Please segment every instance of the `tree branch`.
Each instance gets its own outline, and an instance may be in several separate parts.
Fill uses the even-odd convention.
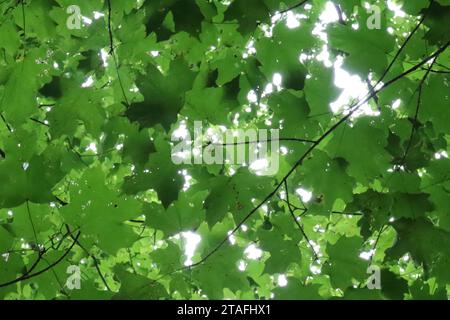
[[[111,12],[112,14],[111,0],[107,0],[108,12],[108,32],[109,36],[110,48],[109,54],[112,55],[114,54],[114,46],[112,29],[111,22]]]
[[[112,12],[111,0],[107,0],[108,14],[108,26],[109,42],[110,46],[109,53],[111,56],[113,60],[117,75],[117,78],[125,101],[124,102],[127,109],[130,105],[127,98],[123,84],[118,68],[118,62],[116,61],[116,57],[114,49],[114,42],[112,28],[112,24],[111,20]]]
[[[227,143],[216,143],[208,142],[202,147],[206,147],[211,145],[216,146],[227,146],[246,145],[258,143],[265,143],[275,141],[288,141],[293,142],[312,143],[316,143],[314,142],[316,141],[312,140],[297,138],[282,138],[274,139],[268,138],[264,140],[250,141],[237,142]]]
[[[404,164],[405,161],[408,153],[412,145],[412,141],[414,137],[418,123],[418,117],[422,99],[422,96],[423,86],[434,64],[437,59],[437,57],[433,59],[433,60],[419,84],[418,91],[418,98],[415,111],[414,119],[412,125],[411,131],[407,147],[405,150],[404,154],[400,163]]]
[[[284,186],[286,193],[287,207],[288,205],[289,212],[293,219],[295,223],[301,232],[306,241],[310,247],[313,253],[314,257],[314,261],[318,261],[319,259],[318,255],[314,248],[314,247],[305,232],[303,228],[298,221],[296,216],[295,216],[294,212],[291,207],[291,205],[289,199],[289,192],[287,182],[287,180],[284,181]]]
[[[108,284],[107,284],[106,280],[101,271],[99,265],[98,261],[95,256],[88,251],[78,240],[74,238],[72,233],[70,230],[69,226],[66,224],[66,229],[68,232],[73,241],[83,250],[86,254],[87,255],[93,259],[95,268],[96,268],[97,272],[108,291],[112,291]]]
[[[9,132],[12,133],[13,131],[9,124],[8,123],[3,115],[3,114],[0,113],[0,117],[4,123]]]
[[[393,59],[374,87],[376,88],[384,79],[398,58],[404,49],[417,31],[424,22],[428,11],[427,11],[416,26],[408,36],[400,48],[397,52]],[[431,6],[431,1],[430,4]]]
[[[333,1],[333,4],[335,8],[338,15],[338,20],[340,24],[345,25],[346,25],[346,23],[343,17],[343,13],[341,8],[340,5]]]
[[[24,280],[27,280],[42,274],[51,269],[62,261],[67,256],[74,246],[80,235],[80,231],[76,234],[75,240],[71,245],[60,258],[59,258],[54,262],[47,267],[42,269],[41,270],[34,273],[28,273],[20,277],[2,284],[0,284],[0,288],[5,287]],[[40,256],[33,266],[35,267],[41,259],[41,257],[42,253]]]
[[[32,117],[29,118],[29,119],[34,122],[35,122],[44,126],[50,127],[49,124],[46,123],[42,121]]]
[[[294,5],[286,9],[279,12],[279,14],[284,14],[295,9],[300,7],[306,4],[309,0],[303,0],[305,1],[301,1],[301,2]]]

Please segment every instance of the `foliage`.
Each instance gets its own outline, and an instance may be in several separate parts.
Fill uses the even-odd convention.
[[[0,298],[8,299],[447,299],[450,295],[450,168],[449,75],[450,71],[449,30],[450,1],[446,0],[418,1],[296,0],[143,0],[135,1],[113,0],[5,0],[0,2]],[[279,172],[270,176],[258,175],[246,165],[174,164],[171,159],[171,134],[183,125],[192,133],[195,121],[203,121],[205,128],[252,129],[280,129],[281,156]],[[335,69],[325,63],[329,58],[366,83],[369,91],[331,111],[330,106],[340,95],[342,90],[334,85]],[[83,17],[81,28],[67,28],[68,6],[79,5]],[[363,2],[380,8],[381,29],[371,29],[366,22],[370,15]],[[368,290],[369,265],[381,268],[381,290]],[[67,287],[68,266],[79,266],[82,276],[79,289]],[[322,14],[331,5],[339,17],[325,24]],[[297,194],[300,187],[313,193],[310,202]],[[201,239],[193,253],[188,250],[196,236]],[[401,5],[404,14],[395,13],[391,7]],[[274,74],[282,75],[281,83],[274,81]],[[292,27],[289,20],[300,22]]]

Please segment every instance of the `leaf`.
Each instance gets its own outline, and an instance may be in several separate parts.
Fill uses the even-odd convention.
[[[441,77],[440,80],[437,76],[431,75],[428,80],[423,89],[423,102],[424,106],[431,105],[434,107],[432,108],[421,108],[420,117],[418,118],[423,120],[421,121],[432,121],[434,126],[439,132],[448,133],[450,129],[447,121],[444,121],[442,115],[448,112],[449,99],[448,88],[448,84]]]
[[[367,14],[362,14],[360,19],[361,23],[356,31],[348,25],[344,26],[340,24],[330,26],[328,32],[330,45],[333,48],[341,50],[349,55],[345,60],[345,64],[349,70],[358,73],[364,80],[371,71],[381,76],[388,65],[388,60],[387,55],[394,47],[394,40],[384,28],[371,30],[367,28]]]
[[[413,220],[409,219],[401,219],[394,222],[393,225],[397,232],[398,236],[396,244],[388,250],[387,255],[391,259],[397,259],[409,252],[416,263],[423,266],[426,277],[434,276],[439,281],[446,283],[450,281],[449,276],[447,271],[450,265],[450,258],[447,253],[446,249],[450,244],[450,233],[436,227],[430,222],[423,218]]]
[[[167,208],[165,209],[161,204],[152,203],[144,206],[144,213],[146,217],[146,224],[153,228],[163,231],[166,238],[174,235],[183,231],[195,230],[201,223],[205,217],[205,211],[201,208],[206,195],[205,193],[197,192],[199,193],[185,194],[180,194],[180,198]]]
[[[321,151],[316,151],[313,156],[315,161],[307,162],[302,168],[303,178],[300,178],[303,186],[312,191],[318,196],[322,196],[325,210],[331,210],[335,201],[340,199],[346,202],[351,202],[353,194],[354,179],[348,176],[345,170],[348,165],[344,159],[340,158],[330,159],[327,154]]]
[[[163,274],[175,270],[179,269],[182,265],[180,261],[181,251],[179,247],[172,242],[168,242],[168,246],[163,249],[158,249],[152,252],[151,257],[158,267],[159,266],[160,272]]]
[[[447,24],[442,25],[443,22],[448,20],[450,16],[450,3],[443,3],[446,5],[442,6],[436,2],[432,2],[427,12],[427,17],[424,22],[430,29],[424,37],[432,44],[442,44],[446,43],[450,40],[449,33],[450,29]]]
[[[309,121],[308,115],[310,114],[310,109],[306,101],[303,96],[299,96],[291,91],[283,91],[271,96],[268,103],[275,115],[273,121],[274,123],[278,123],[282,122],[283,124],[282,128],[279,133],[280,137],[289,137],[303,139],[309,139],[311,140],[317,135],[319,128],[317,123],[313,121]]]
[[[192,275],[194,281],[201,283],[205,294],[211,299],[219,299],[223,298],[223,292],[224,288],[228,288],[233,291],[244,290],[248,288],[248,283],[244,275],[237,267],[237,260],[241,257],[241,252],[237,247],[226,246],[220,250],[220,252],[209,259],[203,264],[193,270]]]
[[[213,124],[227,124],[228,120],[227,118],[228,114],[235,105],[233,101],[225,99],[225,92],[224,88],[206,88],[189,91],[186,95],[186,105],[181,112],[182,114],[186,115],[193,120],[205,120]]]
[[[131,195],[150,189],[154,189],[157,193],[160,200],[166,208],[178,197],[178,193],[182,185],[182,179],[178,172],[178,167],[174,165],[171,159],[171,153],[170,146],[162,138],[158,138],[155,142],[156,152],[151,154],[147,163],[142,170],[126,178],[123,185],[123,189],[126,194]]]
[[[251,0],[235,0],[228,8],[225,14],[225,20],[237,20],[239,24],[239,30],[244,34],[249,33],[254,30],[257,25],[268,21],[270,16],[269,10],[263,1]],[[250,6],[253,10],[247,10]]]
[[[117,276],[121,282],[121,286],[119,292],[113,296],[113,300],[156,300],[165,298],[167,296],[167,292],[163,286],[159,283],[154,281],[150,281],[147,277],[127,272],[123,268],[116,271]]]
[[[306,99],[311,109],[311,115],[321,115],[330,112],[330,103],[334,101],[338,98],[338,90],[334,84],[334,73],[329,69],[319,64],[315,64],[311,69],[310,67],[311,77],[306,79],[305,90]]]
[[[434,208],[433,204],[428,200],[429,195],[422,193],[414,194],[394,193],[394,201],[392,209],[392,215],[395,217],[416,218],[424,216],[426,212],[431,212]]]
[[[35,112],[37,103],[35,98],[39,85],[38,80],[43,69],[41,65],[34,63],[34,59],[39,59],[42,52],[35,50],[30,53],[30,55],[19,63],[16,64],[11,72],[3,90],[0,94],[0,109],[4,115],[5,118],[14,126],[18,126],[22,124]]]
[[[261,63],[261,70],[269,80],[276,72],[282,75],[282,86],[289,89],[300,90],[304,88],[306,73],[306,69],[300,62],[299,57],[302,50],[306,51],[314,45],[315,41],[311,34],[311,26],[307,25],[294,29],[290,29],[283,24],[277,24],[273,31],[273,38],[264,38],[258,42],[255,46],[257,52],[256,57]]]
[[[149,65],[145,76],[141,75],[136,79],[136,84],[144,98],[143,102],[132,103],[126,112],[126,116],[132,121],[136,121],[144,128],[151,127],[157,124],[161,124],[166,130],[170,129],[171,124],[177,120],[177,115],[184,103],[185,99],[185,93],[191,88],[195,75],[181,59],[173,61],[167,74],[162,74],[154,65]]]
[[[200,31],[200,25],[203,17],[199,7],[195,1],[187,1],[177,0],[168,2],[163,0],[158,0],[156,1],[145,1],[145,8],[148,13],[147,15],[148,21],[146,25],[148,33],[153,32],[157,33],[159,41],[168,39],[173,32],[185,31],[189,33],[196,34]],[[168,14],[172,14],[175,27],[173,31],[169,29],[162,23]],[[188,15],[185,13],[187,12],[191,13]],[[203,5],[203,9],[205,9],[205,5]],[[198,2],[205,2],[203,0]]]
[[[89,241],[90,245],[95,244],[109,253],[114,254],[120,248],[126,247],[132,244],[137,238],[131,227],[124,224],[128,220],[134,218],[139,215],[140,207],[139,202],[132,198],[121,195],[118,189],[114,190],[109,189],[105,184],[105,175],[100,168],[93,168],[85,172],[79,181],[70,188],[70,204],[64,207],[61,211],[65,221],[72,225],[79,226],[84,242]]]
[[[318,284],[311,285],[305,285],[301,283],[298,279],[291,277],[287,278],[288,284],[284,287],[279,287],[274,290],[275,298],[282,300],[319,300],[323,298],[318,294],[319,288]]]
[[[264,272],[271,274],[280,273],[285,273],[291,263],[295,263],[299,264],[301,259],[301,253],[296,243],[291,240],[284,240],[282,234],[276,228],[271,231],[259,231],[258,234],[260,241],[261,248],[270,253],[270,257],[266,260]]]
[[[367,182],[376,177],[379,173],[388,169],[390,157],[385,149],[387,142],[387,137],[386,132],[374,126],[372,122],[369,118],[361,118],[355,123],[353,127],[344,126],[336,130],[332,139],[329,144],[329,155],[336,157],[337,156],[344,158],[349,164],[347,170],[348,174],[358,180]]]
[[[382,282],[381,291],[384,296],[389,299],[394,300],[403,300],[404,296],[408,291],[408,284],[406,280],[399,277],[394,273],[387,270],[382,270],[380,274],[380,278]]]
[[[325,273],[329,274],[332,287],[344,289],[348,287],[352,284],[352,279],[359,280],[365,279],[366,275],[366,264],[359,256],[359,251],[362,246],[362,239],[357,237],[350,238],[341,238],[333,245],[328,245],[327,250],[329,257],[329,264],[325,266]]]
[[[206,210],[206,220],[210,226],[214,226],[217,222],[221,221],[228,211],[234,194],[233,190],[229,186],[229,179],[223,176],[219,176],[211,182],[211,192],[206,199],[204,206]]]

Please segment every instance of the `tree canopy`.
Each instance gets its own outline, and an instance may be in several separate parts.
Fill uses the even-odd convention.
[[[302,0],[0,0],[0,299],[448,299],[450,295],[450,120],[450,49],[450,0]],[[279,169],[266,175],[262,163],[177,163],[173,161],[174,136],[195,135],[194,122],[201,121],[205,131],[279,129]],[[246,140],[242,145],[248,154],[250,146],[262,142]],[[201,146],[212,145],[205,134],[198,139]]]

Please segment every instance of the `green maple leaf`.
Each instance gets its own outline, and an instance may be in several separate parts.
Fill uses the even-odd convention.
[[[389,163],[390,157],[385,148],[387,144],[387,135],[385,131],[374,126],[375,123],[369,118],[362,118],[357,120],[353,127],[343,126],[336,130],[332,139],[329,144],[329,154],[332,156],[338,156],[344,158],[349,164],[347,170],[349,175],[360,181],[369,181],[389,168]]]
[[[352,284],[352,279],[361,280],[365,279],[367,264],[359,257],[359,253],[362,246],[362,239],[357,237],[347,238],[344,237],[339,239],[334,245],[328,245],[327,250],[329,257],[329,263],[325,267],[325,273],[329,274],[332,287],[344,289],[348,287]]]
[[[203,204],[206,194],[205,192],[189,192],[180,194],[180,198],[167,208],[165,209],[161,204],[152,203],[144,206],[144,213],[146,216],[146,223],[151,227],[163,231],[165,236],[169,237],[183,231],[195,230],[202,222],[205,218],[205,213],[203,209]]]
[[[127,194],[135,194],[141,191],[145,191],[149,189],[154,189],[157,193],[159,198],[165,207],[168,207],[177,197],[182,185],[182,178],[178,172],[179,167],[174,164],[171,159],[171,152],[170,145],[160,137],[155,142],[156,152],[151,154],[148,161],[143,169],[126,178],[123,187],[124,192]]]
[[[288,284],[284,287],[277,288],[274,290],[275,298],[283,300],[318,300],[323,299],[318,292],[319,290],[319,285],[315,284],[309,285],[305,285],[295,278],[290,277],[287,278]]]
[[[131,245],[137,238],[131,227],[125,224],[126,221],[139,215],[141,206],[138,201],[129,197],[122,195],[118,189],[114,190],[109,189],[105,184],[105,175],[101,168],[93,168],[85,172],[78,182],[72,185],[70,189],[70,204],[62,208],[61,212],[65,221],[71,225],[79,227],[83,235],[83,240],[88,241],[91,245],[95,244],[99,247],[113,255],[120,248]]]
[[[328,32],[329,40],[331,47],[346,52],[348,55],[345,60],[345,64],[349,70],[353,71],[365,78],[372,71],[380,75],[384,72],[388,64],[388,58],[387,54],[394,48],[394,40],[384,28],[371,30],[367,26],[366,22],[368,17],[366,14],[361,14],[359,28],[356,30],[347,25],[330,25]]]
[[[152,281],[146,277],[141,275],[131,273],[126,271],[123,267],[119,266],[115,272],[119,279],[121,284],[119,291],[113,297],[113,299],[118,300],[155,300],[162,299],[167,297],[167,292],[163,285],[155,281]]]
[[[285,240],[281,232],[276,228],[270,231],[261,230],[257,233],[260,240],[260,244],[261,248],[270,253],[270,257],[265,262],[265,267],[264,272],[272,274],[279,273],[283,273],[287,271],[287,269],[291,263],[295,263],[299,264],[301,260],[301,253],[295,241],[291,240]]]
[[[280,73],[282,77],[282,86],[289,89],[300,90],[304,88],[306,75],[306,69],[299,59],[300,53],[314,47],[315,43],[315,39],[311,35],[311,26],[307,24],[295,29],[290,29],[285,25],[280,23],[273,29],[273,38],[263,38],[255,45],[257,52],[256,57],[261,63],[261,70],[269,80],[271,79],[274,73]]]
[[[323,204],[326,210],[331,210],[335,201],[339,199],[349,202],[352,200],[353,194],[354,179],[348,176],[345,170],[348,164],[342,158],[330,159],[323,151],[316,151],[313,156],[315,161],[306,162],[304,166],[302,166],[301,173],[305,176],[301,179],[302,185],[314,192],[318,196],[323,196]]]
[[[126,112],[127,117],[132,121],[137,121],[141,127],[150,127],[160,123],[167,131],[171,124],[177,120],[177,115],[184,103],[185,99],[185,92],[191,88],[195,75],[181,59],[172,62],[168,73],[164,75],[153,65],[149,65],[145,75],[141,75],[136,79],[136,84],[144,98],[144,102],[137,102],[132,104]]]
[[[450,258],[447,253],[447,249],[450,244],[450,234],[447,232],[434,226],[431,222],[423,218],[413,220],[409,219],[401,219],[392,223],[398,234],[396,244],[387,251],[387,257],[391,259],[397,259],[406,253],[410,253],[412,258],[419,264],[423,266],[425,273],[427,277],[433,276],[444,283],[448,283],[450,279],[449,275],[447,271],[450,266]]]
[[[450,127],[448,123],[442,115],[448,112],[449,101],[448,86],[442,79],[434,75],[431,75],[428,80],[423,89],[423,101],[422,99],[423,106],[434,106],[431,108],[425,107],[420,109],[419,118],[423,121],[432,121],[434,127],[440,132],[447,133],[450,131]]]

